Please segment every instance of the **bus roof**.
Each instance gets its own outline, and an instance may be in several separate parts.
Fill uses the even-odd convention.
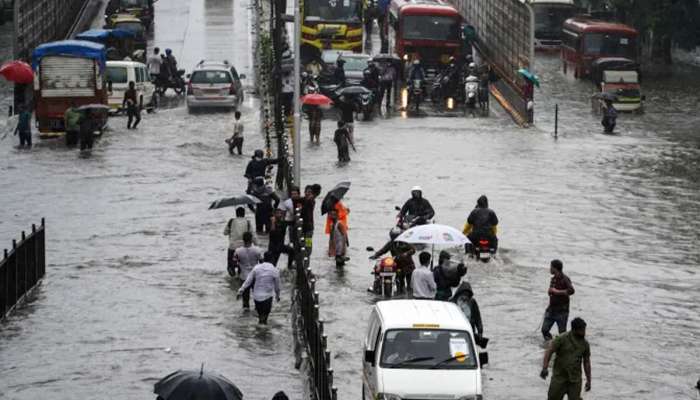
[[[388,301],[379,301],[375,306],[383,325],[384,329],[436,329],[459,330],[471,332],[471,326],[460,309],[455,304],[451,302],[424,300],[390,300]]]
[[[32,57],[32,66],[35,71],[44,56],[67,56],[89,58],[96,60],[99,64],[101,69],[104,69],[106,61],[105,50],[104,45],[88,41],[80,40],[66,40],[60,41],[45,43],[38,46],[34,51]]]
[[[597,20],[591,18],[579,17],[575,17],[566,20],[564,23],[563,28],[579,33],[593,32],[604,33],[624,33],[633,36],[638,36],[638,31],[630,26],[620,23]]]
[[[391,10],[395,15],[397,10],[402,15],[433,15],[456,16],[460,15],[458,11],[448,2],[441,0],[392,0],[391,5]]]

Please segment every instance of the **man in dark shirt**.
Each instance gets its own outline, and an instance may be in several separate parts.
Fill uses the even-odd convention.
[[[550,272],[552,276],[548,293],[550,301],[545,313],[542,328],[542,333],[545,340],[553,339],[550,331],[555,322],[560,334],[565,333],[568,319],[570,296],[576,292],[569,278],[563,274],[563,264],[560,260],[556,259],[551,261],[550,266]]]
[[[127,129],[136,129],[141,120],[140,111],[140,105],[137,98],[137,92],[135,88],[135,82],[130,81],[127,89],[124,94],[124,97],[122,106],[126,108],[128,119],[127,125]],[[135,120],[133,123],[133,126],[131,122]]]

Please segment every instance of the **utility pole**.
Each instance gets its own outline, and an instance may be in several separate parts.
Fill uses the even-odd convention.
[[[294,155],[294,171],[295,185],[301,188],[301,115],[300,92],[300,55],[301,27],[300,0],[294,0],[294,86],[294,101],[293,105],[294,109],[294,143],[293,147]]]

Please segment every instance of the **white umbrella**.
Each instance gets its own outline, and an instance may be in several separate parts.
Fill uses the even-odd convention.
[[[416,226],[405,231],[394,240],[412,244],[426,244],[436,246],[462,246],[467,243],[470,243],[469,239],[461,232],[453,227],[437,224],[427,224]]]

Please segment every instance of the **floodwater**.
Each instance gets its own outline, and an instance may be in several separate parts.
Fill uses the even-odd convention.
[[[646,79],[647,113],[619,117],[617,135],[603,135],[597,116],[590,114],[591,84],[562,76],[557,59],[545,57],[537,61],[543,89],[537,92],[536,129],[518,129],[496,106],[490,118],[403,117],[399,115],[356,124],[357,151],[347,166],[336,165],[332,120],[324,120],[321,146],[311,145],[303,134],[302,184],[321,183],[326,190],[343,179],[354,182],[345,202],[350,208],[350,262],[341,272],[323,255],[326,245],[321,216],[317,216],[313,267],[320,277],[321,316],[325,319],[340,399],[358,399],[361,395],[361,340],[370,307],[377,299],[365,291],[371,280],[365,246],[382,246],[394,221],[393,207],[408,198],[410,186],[418,184],[436,209],[436,222],[461,227],[479,195],[486,194],[501,220],[499,258],[488,265],[469,264],[469,277],[481,307],[491,362],[484,371],[486,398],[542,399],[548,387],[538,376],[543,349],[539,326],[547,302],[548,262],[560,257],[576,288],[570,315],[586,318],[592,350],[593,390],[586,399],[693,398],[700,356],[700,254],[698,250],[700,225],[700,141],[697,72],[679,69],[674,77]],[[32,151],[17,151],[8,138],[0,143],[0,206],[0,238],[7,240],[43,216],[47,218],[48,274],[34,301],[11,317],[0,331],[0,398],[33,399],[51,392],[54,398],[148,398],[154,381],[174,369],[206,366],[232,378],[249,398],[269,398],[280,388],[299,399],[303,394],[302,379],[292,366],[290,317],[290,276],[286,273],[283,300],[274,307],[270,328],[257,328],[254,316],[242,314],[224,267],[226,241],[221,232],[231,210],[206,211],[210,200],[243,191],[242,173],[248,158],[229,157],[223,141],[230,133],[231,113],[189,114],[182,105],[147,115],[137,131],[124,130],[126,121],[118,117],[87,159],[55,142],[42,142]],[[206,57],[229,57],[242,73],[250,76],[248,4],[223,0],[158,2],[154,44],[172,48],[185,68]],[[250,95],[243,108],[246,125],[246,154],[264,144],[257,132],[257,107]],[[554,104],[560,105],[559,139],[552,138]]]

